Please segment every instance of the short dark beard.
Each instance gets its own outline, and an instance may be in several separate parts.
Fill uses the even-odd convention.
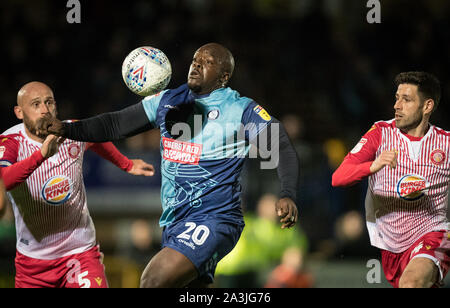
[[[44,134],[39,134],[38,131],[37,123],[35,123],[32,121],[24,114],[23,118],[23,122],[28,131],[32,134],[40,138],[45,139],[48,135],[49,134],[42,135]]]
[[[397,126],[397,122],[396,124],[397,128],[398,128],[404,131],[408,131],[413,129],[417,127],[422,121],[423,117],[423,114],[421,113],[419,113],[419,115],[416,119],[415,117],[411,123],[406,125],[402,127]]]

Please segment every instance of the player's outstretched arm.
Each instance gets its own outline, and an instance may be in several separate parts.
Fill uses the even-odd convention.
[[[140,159],[129,159],[124,155],[115,147],[113,143],[109,142],[101,143],[88,144],[89,149],[93,151],[101,157],[109,161],[115,165],[119,168],[133,175],[153,176],[155,171],[153,165],[149,164],[144,161]]]
[[[145,111],[142,103],[138,103],[119,111],[101,114],[97,116],[71,123],[63,122],[48,115],[38,122],[38,126],[41,133],[49,133],[75,140],[89,142],[103,142],[119,140],[139,134],[152,128]]]

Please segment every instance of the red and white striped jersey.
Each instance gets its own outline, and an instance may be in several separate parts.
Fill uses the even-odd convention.
[[[65,140],[61,145],[57,154],[43,161],[41,165],[28,176],[25,181],[18,185],[9,192],[13,207],[15,217],[17,241],[17,250],[24,255],[38,259],[54,259],[88,250],[95,245],[96,238],[94,225],[88,210],[82,170],[83,156],[87,143],[70,140]],[[13,127],[2,134],[0,160],[2,165],[11,165],[26,159],[41,148],[41,144],[27,137],[23,123]]]
[[[418,239],[426,233],[439,230],[448,230],[447,209],[450,180],[450,133],[432,125],[424,137],[420,138],[413,137],[405,134],[395,127],[395,120],[376,122],[346,157],[333,176],[333,186],[348,186],[369,175],[369,183],[366,198],[366,216],[368,231],[372,245],[395,253],[405,251]],[[393,169],[389,167],[385,167],[375,174],[370,174],[370,165],[381,153],[390,150],[397,150],[397,167]]]

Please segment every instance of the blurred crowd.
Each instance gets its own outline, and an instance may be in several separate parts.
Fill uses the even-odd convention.
[[[218,42],[231,49],[236,61],[236,68],[230,86],[244,95],[252,98],[283,122],[299,154],[301,166],[299,193],[300,223],[298,233],[305,236],[309,249],[291,250],[277,256],[280,265],[285,260],[290,268],[301,265],[305,251],[318,258],[370,255],[374,253],[369,245],[364,226],[364,206],[365,182],[345,190],[331,188],[331,175],[346,154],[375,121],[392,119],[393,115],[394,91],[393,79],[400,71],[423,70],[435,74],[442,82],[442,102],[432,118],[433,123],[450,131],[448,99],[450,95],[450,4],[449,0],[381,1],[381,24],[368,24],[366,1],[326,0],[195,0],[81,1],[81,24],[68,24],[66,1],[38,0],[2,0],[0,4],[0,33],[2,40],[0,55],[4,62],[0,75],[0,111],[2,131],[17,123],[13,111],[18,89],[27,82],[34,80],[46,81],[55,91],[60,118],[84,118],[103,112],[117,110],[138,102],[140,98],[132,93],[124,86],[121,75],[122,60],[133,48],[147,45],[162,49],[171,61],[173,73],[169,87],[176,87],[185,81],[192,56],[196,49],[207,42]],[[255,161],[249,161],[243,175],[244,208],[251,215],[256,215],[259,199],[266,194],[278,194],[278,184],[275,170],[260,170]],[[119,145],[127,149],[158,151],[158,133],[150,132],[125,141]],[[135,221],[130,232],[148,229],[144,222]],[[286,269],[280,268],[268,283],[282,285],[278,278]],[[134,247],[140,262],[142,257],[137,243]],[[141,238],[147,245],[147,250],[154,245]],[[314,283],[306,275],[306,284]]]

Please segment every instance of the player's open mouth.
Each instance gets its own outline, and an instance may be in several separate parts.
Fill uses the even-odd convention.
[[[200,78],[200,73],[196,70],[192,70],[189,75],[189,78],[196,79]]]

